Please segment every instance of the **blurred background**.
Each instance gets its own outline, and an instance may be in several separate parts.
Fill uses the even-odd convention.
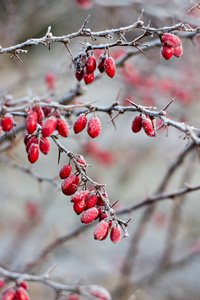
[[[197,190],[178,199],[161,201],[154,206],[139,209],[120,217],[124,220],[132,218],[128,227],[129,237],[115,245],[108,239],[102,242],[93,240],[94,224],[74,238],[60,245],[42,263],[26,271],[35,274],[41,274],[56,262],[56,267],[52,274],[52,279],[67,284],[100,284],[110,291],[114,299],[161,300],[200,300],[199,269],[200,238],[199,199],[200,194]],[[198,158],[198,149],[194,148],[185,157],[182,163],[177,168],[164,190],[160,190],[161,184],[169,167],[190,144],[177,129],[159,130],[155,138],[149,138],[143,131],[135,135],[130,129],[135,113],[128,112],[115,118],[116,130],[109,121],[110,117],[104,113],[96,113],[102,122],[102,133],[95,141],[90,139],[85,131],[75,137],[71,129],[68,139],[59,139],[66,148],[82,155],[91,166],[88,171],[89,176],[100,183],[104,183],[111,203],[119,200],[115,209],[138,203],[154,193],[177,190],[183,187],[185,183],[198,185],[200,172]],[[28,161],[23,142],[24,132],[20,132],[13,144],[7,151],[3,151],[6,142],[0,144],[0,265],[12,270],[22,270],[27,263],[35,259],[47,245],[81,225],[80,217],[75,215],[68,197],[64,196],[56,185],[46,182],[39,182],[28,174],[8,165],[10,161],[19,166],[25,167],[44,177],[53,178],[60,184],[58,177],[61,166],[69,161],[63,154],[59,166],[57,149],[53,143],[50,152],[47,156],[41,154],[39,159],[32,167]],[[29,0],[1,0],[0,5],[0,43],[3,48],[11,46],[31,38],[39,38],[46,34],[48,26],[51,26],[53,35],[60,36],[75,32],[81,27],[88,15],[90,16],[87,26],[94,32],[134,24],[144,8],[142,20],[147,25],[150,19],[152,27],[171,26],[184,21],[192,27],[199,26],[200,12],[198,8],[187,14],[185,13],[198,2],[179,0],[170,1],[110,0],[79,1],[73,0]],[[118,68],[113,80],[104,74],[99,80],[87,86],[81,82],[82,95],[73,99],[74,103],[94,102],[100,106],[109,106],[114,102],[121,88],[118,101],[123,105],[128,105],[126,98],[144,106],[155,106],[158,110],[163,109],[174,96],[174,101],[167,110],[167,116],[177,121],[183,121],[200,129],[199,82],[200,61],[199,50],[199,36],[192,39],[182,39],[184,52],[181,58],[176,58],[166,61],[162,58],[159,46],[146,51],[147,56],[140,53],[127,60],[123,68]],[[56,88],[53,100],[58,101],[71,89],[76,88],[77,82],[69,53],[61,43],[52,43],[50,51],[42,45],[30,47],[27,54],[20,54],[21,62],[7,54],[0,55],[0,95],[2,103],[10,94],[16,100],[34,94],[41,96],[48,92],[48,87],[45,79],[48,74],[53,73],[56,79]],[[54,299],[54,295],[50,289],[40,284],[31,282],[29,292],[32,299]],[[77,56],[84,42],[94,43],[91,39],[79,38],[71,41],[69,45],[73,56]],[[133,49],[129,48],[113,48],[109,53],[115,60]],[[127,41],[131,41],[142,33],[138,29],[126,34]],[[144,45],[157,37],[147,37],[141,41]],[[98,39],[95,44],[108,43],[106,39]],[[71,127],[76,119],[73,115],[68,121]],[[102,53],[97,50],[94,54],[98,57]]]

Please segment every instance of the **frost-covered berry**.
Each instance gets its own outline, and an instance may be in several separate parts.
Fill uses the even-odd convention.
[[[98,136],[99,136],[99,135],[101,131],[101,125],[100,121],[98,117],[92,117],[89,121],[87,127],[87,131],[90,137],[95,138]]]
[[[103,220],[102,221],[101,220],[95,228],[94,231],[94,238],[101,241],[105,239],[107,237],[109,229],[109,225],[108,222],[107,222]]]
[[[83,212],[83,213],[81,217],[81,222],[85,224],[88,224],[94,221],[97,217],[99,213],[98,209],[95,207],[91,207],[93,208],[90,208]]]
[[[96,67],[96,61],[95,56],[91,55],[87,58],[86,65],[86,69],[88,73],[93,73],[95,71]]]
[[[131,128],[134,133],[135,133],[139,132],[142,128],[142,122],[141,124],[142,120],[142,117],[143,116],[139,115],[135,117],[132,123],[132,127]]]
[[[121,237],[121,229],[119,225],[117,224],[118,225],[114,225],[111,230],[110,234],[110,238],[113,243],[116,243],[120,241]]]
[[[43,136],[40,140],[39,144],[39,148],[42,153],[46,155],[47,155],[50,150],[50,143],[49,138],[45,138]]]
[[[65,179],[66,178],[70,175],[72,168],[73,167],[69,164],[67,164],[63,166],[60,170],[59,175],[61,179]]]
[[[171,59],[174,54],[174,49],[173,47],[169,47],[164,45],[164,46],[161,47],[161,53],[163,57],[167,60]]]
[[[69,127],[65,120],[63,118],[59,118],[57,121],[57,129],[59,134],[64,137],[67,137],[69,133]]]
[[[34,163],[38,160],[39,156],[39,145],[37,144],[33,144],[33,142],[30,146],[29,150],[28,151],[28,158],[29,162],[33,164]]]
[[[85,201],[85,200],[88,196],[89,195],[89,191],[87,190],[81,190],[83,191],[76,192],[71,198],[71,202],[76,203],[81,201]]]
[[[43,137],[47,137],[51,136],[54,132],[57,126],[57,118],[53,116],[52,116],[47,119],[46,120],[42,126],[42,133]]]
[[[14,123],[12,115],[10,113],[6,113],[2,119],[1,120],[1,126],[4,131],[7,132],[11,131],[14,125]]]
[[[105,60],[104,64],[104,68],[107,75],[112,78],[113,76],[114,78],[115,72],[115,63],[112,57],[107,57]]]
[[[77,134],[81,132],[86,126],[87,122],[87,116],[84,114],[80,114],[82,115],[79,115],[75,122],[73,127],[75,135],[76,134]]]

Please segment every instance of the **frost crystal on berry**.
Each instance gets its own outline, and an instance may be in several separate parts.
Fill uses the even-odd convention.
[[[52,116],[47,119],[46,120],[42,126],[42,133],[43,137],[47,137],[51,136],[54,132],[57,126],[57,119],[53,116]]]

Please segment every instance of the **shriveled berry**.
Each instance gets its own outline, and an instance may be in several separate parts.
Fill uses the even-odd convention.
[[[90,194],[85,200],[85,209],[89,209],[90,208],[95,207],[96,203],[97,205],[97,200],[98,198],[96,194]]]
[[[23,281],[19,283],[19,286],[25,289],[26,291],[28,288],[28,283],[29,282]]]
[[[31,136],[28,141],[26,145],[26,151],[28,154],[31,145],[35,143],[38,143],[38,138],[34,137],[36,136]]]
[[[95,56],[91,55],[87,58],[86,64],[86,68],[88,73],[93,73],[95,71],[96,67],[96,60]]]
[[[167,60],[171,59],[174,53],[174,49],[173,47],[169,47],[164,45],[163,47],[162,45],[161,52],[162,56]]]
[[[30,298],[27,292],[23,287],[19,287],[16,291],[16,300],[30,300]]]
[[[104,64],[104,68],[108,76],[112,78],[113,76],[114,78],[115,72],[115,63],[112,57],[107,57],[105,60]]]
[[[47,155],[50,150],[50,143],[49,138],[44,138],[43,136],[40,140],[39,145],[40,150],[43,154]]]
[[[142,128],[142,122],[141,124],[142,120],[142,116],[139,115],[135,117],[132,123],[132,127],[131,128],[134,133],[135,133],[139,132]]]
[[[43,137],[47,137],[51,136],[54,132],[56,128],[57,124],[57,119],[53,116],[52,116],[47,119],[46,120],[42,126],[42,133]]]
[[[100,134],[101,130],[101,125],[100,121],[98,117],[92,117],[89,121],[87,127],[87,131],[90,137],[95,138]]]
[[[88,196],[89,195],[89,191],[87,190],[83,190],[78,192],[77,192],[72,196],[71,201],[71,202],[76,203],[76,202],[85,201],[85,200]]]
[[[183,54],[183,48],[181,44],[180,46],[176,47],[174,47],[174,56],[179,57]]]
[[[86,84],[89,84],[93,82],[95,78],[95,73],[94,72],[92,73],[85,72],[84,75],[84,80]]]
[[[103,53],[102,55],[100,55],[99,59],[98,68],[100,72],[100,73],[104,72],[104,64],[106,57]]]
[[[81,214],[84,210],[85,208],[85,201],[83,200],[84,201],[80,201],[73,204],[73,208],[77,215]]]
[[[100,286],[96,285],[93,285],[89,286],[89,291],[88,289],[89,294],[93,296],[97,299],[104,300],[111,300],[111,296],[109,292],[104,288]]]
[[[61,186],[61,187],[63,194],[67,195],[71,195],[75,193],[77,190],[79,182],[79,178],[78,176],[74,174],[70,174],[63,182]]]
[[[109,229],[109,227],[108,222],[107,222],[103,220],[101,222],[100,221],[96,227],[95,226],[94,233],[94,238],[101,241],[102,240],[103,240],[107,237]]]
[[[43,109],[39,106],[35,106],[34,108],[33,106],[33,110],[37,115],[37,122],[40,123],[42,122],[44,118],[44,114]]]
[[[149,116],[146,116],[142,121],[142,126],[146,134],[151,137],[155,136],[155,133],[153,125],[151,120]]]
[[[79,70],[81,71],[76,70],[75,72],[75,76],[78,81],[81,81],[84,75],[84,70]]]
[[[62,118],[61,118],[57,120],[57,129],[59,134],[64,137],[67,137],[69,133],[69,129],[68,125],[64,119]]]
[[[39,145],[37,144],[31,144],[31,145],[28,152],[28,158],[29,162],[33,164],[34,163],[38,160],[39,156]]]
[[[98,196],[97,203],[98,206],[105,206],[105,204],[101,196]],[[103,193],[102,196],[107,199],[108,199],[108,195],[105,193]]]
[[[110,238],[113,243],[116,243],[120,241],[121,237],[121,229],[119,225],[117,223],[117,225],[112,227],[110,234]]]
[[[79,300],[79,296],[77,295],[78,294],[70,293],[67,298],[67,300]]]
[[[94,221],[97,217],[99,213],[98,209],[95,207],[91,207],[93,208],[90,208],[83,212],[83,213],[81,217],[81,222],[85,224],[88,224]]]
[[[10,288],[6,290],[3,294],[1,300],[14,300],[16,295],[16,293],[14,289],[12,288]]]
[[[181,41],[178,36],[174,35],[175,34],[166,33],[162,36],[161,40],[163,44],[169,47],[176,47],[181,45]]]
[[[26,128],[28,133],[30,134],[34,133],[37,128],[37,113],[33,111],[31,111],[28,116],[26,120]]]
[[[87,116],[85,114],[81,114],[76,120],[73,127],[75,135],[76,134],[77,134],[83,130],[86,126],[87,122]]]
[[[61,179],[65,179],[66,178],[70,175],[72,168],[73,167],[69,164],[67,164],[63,166],[60,170],[59,175]]]
[[[5,284],[5,280],[2,278],[0,278],[0,290]]]
[[[7,132],[11,131],[14,125],[14,123],[12,115],[10,113],[6,113],[2,119],[1,120],[1,126],[4,131]]]

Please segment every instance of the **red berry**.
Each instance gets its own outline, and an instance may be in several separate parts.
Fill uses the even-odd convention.
[[[109,227],[108,222],[107,222],[103,220],[95,227],[94,234],[94,238],[101,241],[102,240],[103,240],[107,237],[109,229]]]
[[[28,283],[25,281],[21,282],[20,282],[19,286],[25,289],[26,291],[28,288]]]
[[[26,145],[26,151],[28,154],[31,145],[35,143],[38,143],[38,138],[37,140],[35,136],[30,136],[30,137]]]
[[[143,120],[142,121],[142,126],[144,130],[147,135],[152,137],[156,135],[155,134],[154,128],[152,122],[149,116],[145,116]]]
[[[79,70],[81,71],[76,70],[75,75],[76,79],[79,81],[81,81],[84,75],[84,70]]]
[[[82,216],[81,217],[81,222],[85,224],[88,224],[92,222],[96,219],[99,214],[99,212],[97,208],[95,207],[91,207],[93,208],[90,208],[83,212]]]
[[[0,278],[0,290],[5,284],[5,280],[2,278]]]
[[[113,243],[116,243],[120,241],[121,237],[121,230],[119,225],[117,223],[117,225],[112,227],[110,234],[110,238]]]
[[[64,137],[67,137],[69,133],[69,129],[68,125],[64,119],[62,118],[61,118],[57,120],[57,129],[59,134]]]
[[[161,52],[162,56],[167,60],[171,59],[174,53],[174,49],[173,47],[169,47],[164,45],[163,47],[162,45]]]
[[[44,114],[43,109],[39,106],[35,106],[34,108],[33,106],[33,111],[36,112],[37,116],[37,122],[40,123],[42,122],[44,118]]]
[[[7,132],[11,131],[14,125],[14,123],[12,115],[8,113],[7,112],[1,120],[1,126],[4,131]]]
[[[161,40],[164,45],[170,47],[176,47],[181,45],[181,41],[180,41],[179,37],[173,34],[168,33],[164,33],[161,39]]]
[[[104,300],[111,300],[111,296],[109,292],[104,288],[100,286],[96,285],[91,285],[89,288],[89,294],[93,296],[97,299]]]
[[[95,78],[95,73],[94,72],[92,73],[85,72],[84,75],[84,80],[86,84],[89,84],[93,82]]]
[[[183,54],[183,48],[181,44],[180,46],[176,47],[174,47],[174,56],[179,57]]]
[[[47,137],[51,136],[54,132],[56,128],[57,124],[57,119],[53,116],[52,116],[47,119],[46,120],[42,126],[42,133],[43,137]]]
[[[38,160],[39,156],[39,145],[37,144],[31,144],[31,145],[28,152],[28,158],[29,162],[33,164],[34,163]]]
[[[80,201],[73,204],[73,208],[77,215],[81,214],[84,210],[85,208],[85,201],[83,200],[84,201]]]
[[[6,290],[3,294],[1,300],[14,300],[16,295],[16,293],[14,289],[12,288],[10,288]]]
[[[19,287],[16,291],[16,300],[30,300],[30,298],[27,292],[23,287]]]
[[[97,200],[98,198],[96,194],[90,194],[85,200],[85,209],[89,209],[90,208],[95,207],[96,203],[97,205]]]
[[[74,174],[70,174],[63,182],[61,186],[61,187],[63,194],[67,195],[71,195],[75,193],[77,191],[79,182],[79,177]]]
[[[26,146],[28,142],[32,136],[28,134],[27,133],[24,137],[24,143]]]
[[[107,59],[106,57],[104,64],[104,68],[108,76],[112,78],[113,76],[114,78],[115,72],[115,63],[112,57],[108,57]]]
[[[37,113],[32,111],[31,111],[28,116],[26,120],[26,128],[28,133],[30,134],[34,133],[37,128]]]
[[[45,77],[46,85],[47,83],[48,90],[55,90],[56,88],[55,89],[55,84],[56,78],[54,73],[52,72],[48,72]]]
[[[87,126],[87,131],[90,137],[95,138],[100,134],[101,130],[101,125],[100,121],[98,117],[94,117],[90,119]]]
[[[102,55],[101,54],[99,58],[98,69],[99,69],[100,73],[104,72],[104,64],[106,56],[103,54]]]
[[[87,116],[85,114],[81,114],[76,120],[73,127],[75,135],[76,134],[77,134],[83,130],[86,126],[87,122]]]
[[[81,201],[85,201],[85,200],[88,196],[89,195],[89,191],[87,190],[83,190],[78,192],[77,192],[72,196],[71,201],[71,202],[76,203]]]
[[[69,293],[67,300],[79,300],[79,296],[75,294],[71,293],[70,295]]]
[[[50,150],[50,143],[49,138],[44,138],[43,136],[40,140],[39,145],[40,150],[43,154],[47,155]]]
[[[76,0],[77,5],[81,8],[83,9],[87,9],[91,8],[92,4],[93,4],[93,0]]]
[[[63,166],[60,170],[59,175],[61,179],[65,179],[66,178],[70,175],[72,168],[73,167],[69,164],[67,164]]]
[[[108,218],[108,213],[109,212],[105,211],[100,210],[99,219],[99,221],[103,220],[107,218]]]
[[[92,55],[88,57],[86,63],[86,68],[88,73],[93,73],[95,71],[96,67],[96,60],[95,56]]]
[[[142,123],[141,125],[142,120],[142,116],[140,115],[139,115],[135,117],[132,123],[132,127],[131,127],[133,132],[135,133],[139,132],[142,128]]]
[[[103,200],[100,196],[98,196],[97,203],[98,206],[105,206],[105,204]],[[101,195],[103,196],[103,197],[107,199],[108,199],[107,193],[106,195],[105,193]]]

